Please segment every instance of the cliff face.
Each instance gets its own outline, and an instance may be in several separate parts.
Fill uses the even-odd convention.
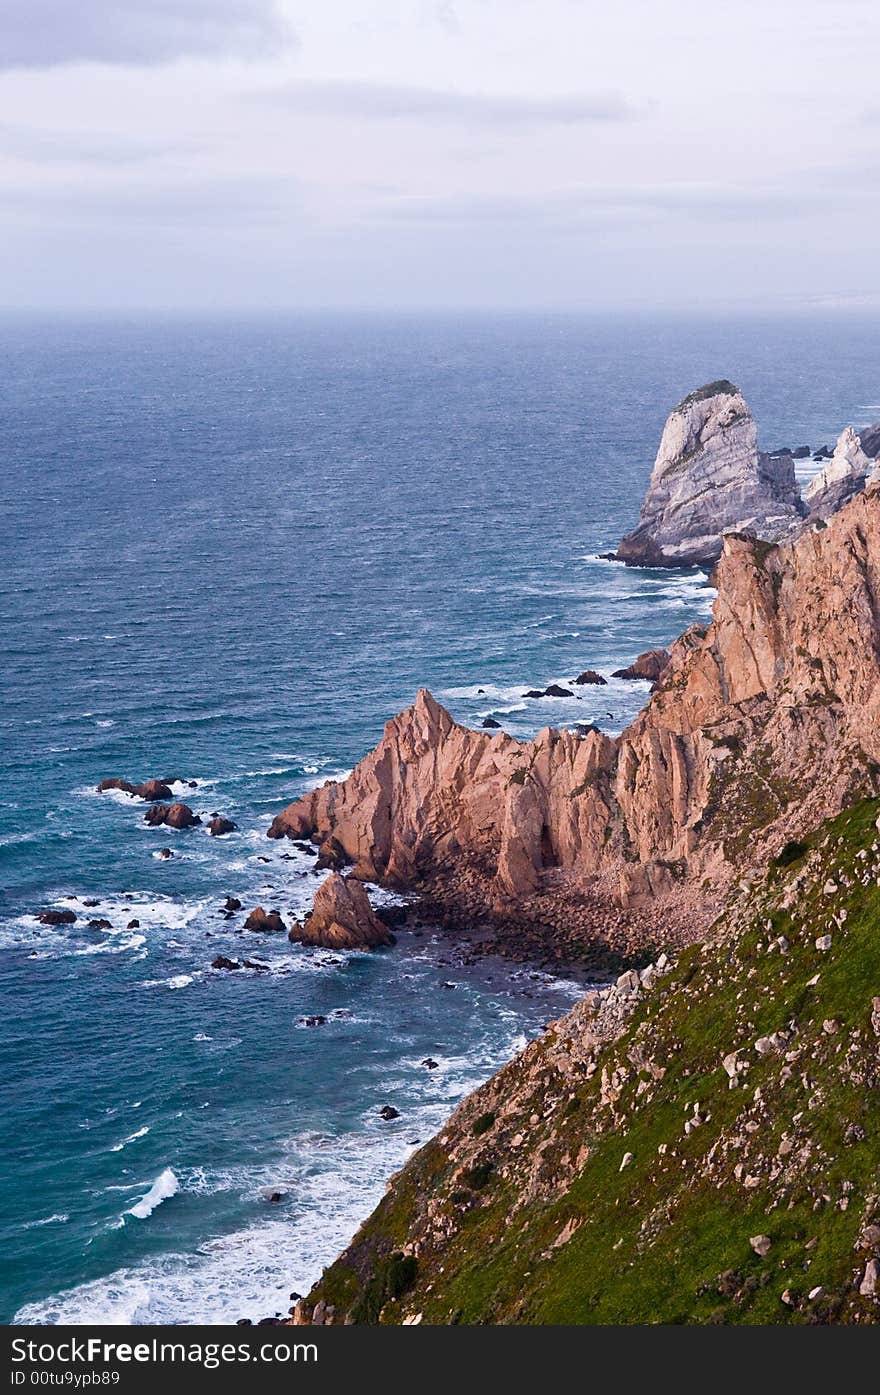
[[[722,534],[731,530],[753,530],[763,538],[780,539],[797,526],[806,512],[796,482],[791,456],[772,457],[758,452],[756,424],[740,391],[725,380],[705,386],[682,401],[670,414],[665,427],[636,529],[621,541],[618,558],[633,565],[664,566],[712,565],[720,555]]]
[[[706,945],[691,948],[582,1001],[460,1105],[444,1128],[391,1179],[384,1200],[293,1314],[293,1323],[473,1324],[770,1323],[880,1322],[880,1200],[876,1165],[880,1147],[880,852],[877,801],[864,801],[786,853],[752,889],[739,893]]]
[[[725,538],[712,626],[684,633],[645,711],[618,739],[545,729],[531,742],[461,728],[426,692],[387,725],[381,743],[342,784],[330,782],[284,809],[270,828],[270,837],[336,837],[360,877],[412,888],[445,873],[476,890],[489,906],[527,899],[550,887],[570,891],[593,889],[627,906],[664,898],[674,903],[707,876],[718,883],[878,785],[880,758],[880,488],[868,488],[825,524],[805,532],[793,543],[774,546],[736,535]]]

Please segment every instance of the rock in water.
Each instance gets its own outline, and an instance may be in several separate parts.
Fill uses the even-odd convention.
[[[630,680],[640,679],[656,682],[668,666],[670,662],[670,652],[664,648],[656,648],[640,654],[629,666],[613,672],[612,677]]]
[[[144,819],[149,825],[154,827],[165,825],[178,829],[184,829],[201,823],[200,817],[194,814],[190,807],[186,803],[177,802],[170,805],[162,804],[155,804],[144,814]]]
[[[279,913],[275,909],[267,913],[262,907],[258,906],[248,915],[244,925],[245,930],[263,933],[280,933],[285,931],[286,927]]]
[[[798,490],[791,455],[770,456],[758,453],[756,424],[740,391],[725,379],[700,388],[686,398],[669,414],[636,528],[621,541],[616,557],[631,565],[671,567],[713,565],[720,557],[722,535],[727,532],[751,530],[764,540],[780,540],[795,529],[807,512]]]
[[[173,800],[173,794],[169,782],[153,778],[139,784],[134,784],[119,778],[112,777],[102,780],[97,787],[97,792],[104,792],[110,790],[119,790],[149,802],[161,800],[168,801]]]
[[[596,670],[589,669],[584,671],[574,680],[575,684],[580,686],[587,685],[607,685],[607,680]]]
[[[810,481],[804,496],[812,518],[826,518],[839,509],[855,494],[864,488],[867,480],[878,465],[876,457],[880,454],[880,426],[865,429],[859,436],[852,427],[846,427],[839,437],[830,460]]]
[[[75,923],[77,919],[76,915],[72,910],[67,909],[63,910],[48,910],[39,914],[38,919],[41,924],[52,926]]]
[[[237,825],[232,821],[219,815],[215,815],[208,824],[208,829],[211,836],[223,836],[237,830]]]
[[[333,872],[322,884],[315,895],[313,909],[303,925],[293,925],[289,935],[290,941],[339,949],[371,948],[394,943],[394,936],[386,925],[373,911],[366,890],[360,881]]]

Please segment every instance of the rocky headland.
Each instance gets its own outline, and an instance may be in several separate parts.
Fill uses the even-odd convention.
[[[489,942],[555,943],[569,959],[598,950],[629,962],[614,984],[593,992],[458,1107],[448,1124],[390,1180],[385,1199],[289,1318],[294,1323],[875,1323],[880,1321],[880,941],[880,482],[874,469],[880,434],[844,432],[803,501],[793,491],[793,452],[780,453],[751,471],[774,496],[764,511],[732,483],[737,451],[754,463],[747,410],[731,384],[717,384],[682,404],[664,459],[719,465],[719,501],[738,516],[733,532],[692,510],[687,538],[669,539],[662,565],[717,561],[713,619],[616,674],[654,683],[646,708],[616,739],[594,729],[544,730],[531,741],[461,726],[426,691],[387,725],[381,742],[343,782],[328,782],[279,813],[268,833],[332,846],[351,868],[343,887],[365,879],[417,894],[418,903],[444,924],[490,926]],[[656,491],[652,528],[688,497],[680,481]],[[757,536],[756,520],[782,540]]]
[[[358,878],[420,893],[462,920],[481,916],[550,928],[582,923],[587,940],[604,935],[614,949],[681,942],[701,934],[716,905],[703,886],[718,889],[852,800],[880,788],[880,488],[872,485],[821,525],[811,526],[790,543],[774,545],[741,535],[726,535],[717,570],[718,593],[711,626],[690,628],[674,645],[645,710],[619,737],[546,728],[531,742],[462,727],[426,692],[387,725],[381,743],[344,782],[329,782],[287,807],[272,823],[269,837],[336,841]]]

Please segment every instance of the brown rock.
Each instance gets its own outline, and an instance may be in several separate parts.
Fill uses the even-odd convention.
[[[104,792],[108,790],[120,790],[147,801],[173,800],[173,794],[167,782],[153,778],[139,784],[134,784],[118,778],[109,778],[101,781],[97,787],[98,792]]]
[[[275,910],[267,912],[261,907],[257,907],[248,915],[244,925],[245,930],[263,933],[281,933],[285,931],[286,927],[279,913]]]
[[[777,546],[728,534],[717,570],[718,593],[711,627],[693,626],[673,645],[663,682],[639,716],[618,738],[545,729],[528,743],[460,727],[427,691],[386,726],[382,741],[343,783],[328,782],[288,807],[271,825],[270,837],[336,837],[353,863],[357,877],[412,889],[455,868],[460,885],[469,884],[473,911],[543,894],[549,885],[577,906],[585,895],[612,897],[625,907],[687,904],[709,914],[699,887],[706,877],[719,887],[858,798],[880,788],[880,489],[869,487],[831,518],[826,528]]]
[[[183,829],[200,824],[201,820],[186,803],[176,802],[170,805],[162,804],[154,804],[144,815],[145,822],[154,827],[164,825],[178,829]]]
[[[330,836],[320,845],[315,866],[317,870],[330,870],[339,871],[347,865],[349,860],[345,850],[336,838]]]
[[[237,830],[237,826],[232,820],[216,815],[209,821],[208,828],[210,834],[215,837],[225,835]]]
[[[633,680],[640,679],[656,682],[669,665],[671,656],[668,650],[664,648],[655,648],[640,654],[628,667],[615,670],[612,677]]]
[[[239,962],[222,955],[218,955],[211,963],[212,969],[232,971],[240,969],[241,966]]]
[[[598,685],[603,686],[607,685],[607,680],[596,670],[589,669],[582,672],[574,681],[576,685]]]
[[[48,910],[39,914],[38,919],[40,923],[50,926],[54,926],[73,923],[77,921],[77,915],[71,910],[65,909],[63,910]]]
[[[394,943],[394,937],[388,927],[373,912],[367,893],[361,882],[334,872],[322,884],[315,895],[313,911],[302,926],[294,924],[288,937],[294,942],[343,949],[370,948]]]

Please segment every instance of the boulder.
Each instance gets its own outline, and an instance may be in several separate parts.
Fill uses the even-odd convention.
[[[575,684],[580,686],[587,685],[607,685],[607,680],[599,673],[595,670],[589,669],[584,671],[574,680]]]
[[[373,948],[394,943],[394,937],[388,927],[373,911],[366,890],[360,881],[333,872],[322,884],[315,895],[313,909],[303,925],[296,924],[290,929],[289,937],[292,942],[341,949]]]
[[[481,724],[484,729],[501,729],[501,723],[492,717],[488,716],[483,719]]]
[[[186,803],[176,802],[169,805],[165,804],[154,804],[144,815],[145,822],[154,827],[165,825],[177,829],[184,829],[201,823],[200,817],[194,814],[190,807]]]
[[[796,481],[792,456],[759,454],[755,421],[740,391],[726,379],[699,388],[677,405],[666,422],[637,527],[621,541],[616,558],[630,565],[669,567],[712,566],[720,558],[724,533],[751,531],[762,539],[777,541],[795,532],[806,512]]]
[[[259,905],[248,915],[244,925],[245,930],[263,933],[282,933],[287,929],[277,910],[266,911]]]
[[[211,963],[211,967],[216,970],[224,970],[231,971],[240,969],[241,966],[239,962],[231,959],[223,955],[218,955]]]
[[[575,696],[572,691],[557,684],[550,684],[544,691],[542,696],[558,698],[566,698]]]
[[[229,912],[234,912],[242,909],[242,902],[237,898],[232,896],[228,896],[225,901],[224,905],[224,909]]]
[[[545,695],[543,690],[531,689],[524,693],[522,697],[529,698],[541,698]]]
[[[219,815],[215,815],[208,824],[208,830],[212,837],[223,836],[237,830],[237,825],[232,821]]]
[[[389,1121],[394,1119],[400,1117],[400,1112],[394,1107],[390,1105],[386,1105],[379,1111],[379,1115],[384,1121]]]
[[[655,648],[642,653],[629,666],[614,671],[612,677],[630,680],[641,679],[656,682],[668,666],[670,661],[669,651],[664,648]]]
[[[62,910],[48,910],[39,914],[38,919],[41,924],[52,926],[75,923],[77,919],[76,914],[71,910],[66,909]]]

